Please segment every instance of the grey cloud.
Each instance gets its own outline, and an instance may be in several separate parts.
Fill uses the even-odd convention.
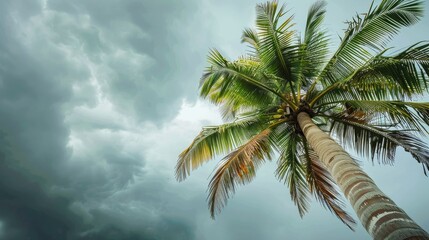
[[[206,52],[195,47],[199,44],[191,37],[195,29],[202,25],[194,20],[200,11],[201,5],[200,1],[184,1],[180,2],[162,1],[119,1],[112,0],[103,2],[93,1],[49,1],[48,6],[52,11],[53,16],[45,25],[52,25],[52,30],[62,37],[58,41],[74,48],[82,48],[92,63],[98,77],[103,79],[103,88],[115,105],[118,110],[142,120],[150,119],[159,122],[166,118],[170,118],[176,114],[180,106],[182,97],[194,98],[197,85],[194,79],[198,79],[199,75],[203,68],[202,59]],[[198,35],[206,35],[204,39],[209,37],[202,32]]]
[[[190,223],[183,222],[176,216],[151,208],[164,197],[150,184],[140,185],[143,192],[137,200],[123,199],[121,206],[110,200],[118,192],[131,186],[137,181],[146,182],[143,156],[135,151],[128,152],[126,139],[118,143],[122,129],[119,122],[115,127],[104,124],[99,125],[100,119],[88,119],[84,127],[72,126],[80,120],[66,117],[73,114],[76,107],[83,106],[89,109],[97,104],[97,88],[91,80],[97,67],[120,73],[124,83],[130,80],[139,82],[143,72],[127,75],[132,70],[125,62],[129,60],[126,55],[116,58],[113,63],[101,63],[104,52],[115,51],[114,46],[107,44],[111,49],[103,49],[102,31],[84,16],[73,17],[69,14],[50,10],[44,13],[40,5],[27,5],[28,1],[2,1],[0,5],[0,90],[0,129],[1,135],[0,160],[0,219],[2,223],[1,239],[167,239],[175,232],[179,239],[193,239]],[[83,139],[84,151],[79,153],[69,145],[72,133]],[[131,201],[137,202],[140,209],[149,209],[145,211],[133,211]],[[132,90],[139,86],[134,85],[122,91],[129,92],[129,97],[134,98]],[[113,66],[123,65],[124,72],[114,71]],[[133,56],[134,52],[130,47],[126,53]],[[159,212],[152,218],[147,212]],[[83,42],[83,50],[78,48]],[[105,83],[110,87],[114,83]]]

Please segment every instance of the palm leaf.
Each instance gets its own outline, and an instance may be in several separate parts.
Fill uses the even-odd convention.
[[[266,129],[253,137],[246,143],[226,156],[220,163],[214,175],[209,184],[209,191],[208,202],[211,215],[213,218],[217,212],[218,214],[226,204],[231,193],[234,193],[237,184],[244,184],[249,182],[254,178],[257,167],[266,159],[270,159],[272,150],[270,145],[269,136],[272,130]]]
[[[417,22],[422,16],[423,12],[422,5],[422,1],[418,0],[383,0],[380,5],[374,8],[371,7],[367,13],[362,17],[358,15],[350,21],[344,37],[342,39],[340,46],[325,68],[319,79],[325,85],[331,84],[350,75],[356,69],[364,65],[373,55],[371,51],[379,52],[388,42],[394,35],[398,33],[399,29],[405,26],[409,26]]]
[[[318,101],[328,103],[340,99],[349,99],[384,100],[391,99],[402,100],[405,98],[411,99],[416,94],[422,94],[427,89],[429,69],[429,44],[418,43],[395,55],[389,56],[378,55],[370,60],[363,66],[358,69],[346,78],[333,84],[311,100],[312,104]]]
[[[370,114],[376,118],[378,117],[391,124],[396,124],[400,126],[405,129],[417,129],[421,131],[427,131],[425,124],[429,124],[429,102],[413,102],[391,101],[374,101],[356,100],[354,101],[342,101],[340,102],[351,107],[354,109],[360,110],[366,113]]]
[[[321,29],[321,25],[324,19],[326,11],[325,9],[326,3],[325,1],[316,1],[310,8],[308,14],[304,37],[298,51],[299,62],[296,67],[291,70],[296,79],[294,80],[298,86],[298,100],[300,98],[302,88],[306,93],[312,80],[319,75],[324,65],[329,52],[328,45],[328,41],[329,39],[325,31]]]
[[[326,1],[316,1],[310,8],[308,14],[304,38],[303,43],[306,49],[306,55],[305,60],[306,66],[303,70],[303,74],[308,78],[316,77],[319,73],[327,57],[329,51],[328,46],[328,41],[329,39],[326,35],[326,31],[321,29],[321,25],[325,17],[326,9]]]
[[[216,83],[211,88],[206,97],[216,104],[220,104],[224,110],[224,113],[231,113],[234,115],[241,110],[245,110],[259,108],[263,108],[267,105],[271,104],[275,101],[276,97],[275,95],[268,93],[248,81],[242,81],[232,74],[225,73],[222,79],[218,79]],[[257,68],[258,62],[256,62],[251,58],[241,58],[237,61],[230,64],[230,68],[234,68],[238,72],[252,76],[263,84],[269,85],[273,88],[275,88],[273,84],[275,81],[262,74],[257,72]]]
[[[361,155],[372,159],[377,158],[382,162],[392,164],[395,158],[396,148],[399,146],[412,155],[417,161],[423,165],[426,175],[426,169],[429,169],[429,149],[426,143],[421,140],[410,132],[406,132],[403,130],[390,130],[385,128],[372,126],[372,125],[365,123],[352,117],[348,117],[343,115],[337,115],[333,116],[325,116],[333,120],[331,128],[331,135],[339,140],[341,144],[352,149]]]
[[[285,85],[288,81],[290,87],[292,88],[291,63],[290,56],[295,54],[293,46],[294,36],[295,32],[290,29],[293,25],[292,21],[292,17],[287,18],[282,22],[282,18],[285,14],[284,5],[279,8],[277,1],[257,5],[256,10],[256,25],[260,41],[259,56],[262,61],[265,69],[269,70],[269,72],[274,73],[281,77],[285,80]]]
[[[254,56],[258,56],[259,52],[260,44],[260,40],[258,34],[255,30],[247,28],[243,31],[241,42],[249,44],[253,51],[252,54]]]
[[[276,142],[279,148],[283,149],[278,160],[278,166],[276,170],[276,175],[279,180],[284,182],[289,188],[292,201],[293,201],[298,208],[299,213],[301,217],[309,210],[308,184],[306,180],[305,167],[301,162],[298,156],[298,152],[299,146],[301,140],[300,137],[292,132],[288,133],[282,135],[284,136],[277,136]],[[284,139],[279,141],[279,137]]]
[[[268,75],[264,74],[261,69],[257,68],[254,63],[248,59],[244,60],[244,59],[234,62],[230,62],[223,57],[218,51],[212,49],[209,59],[211,65],[206,71],[201,80],[200,87],[200,95],[203,97],[208,97],[216,103],[220,103],[226,98],[236,97],[234,96],[238,89],[233,85],[242,86],[244,88],[240,90],[243,94],[247,94],[250,96],[264,96],[267,98],[271,98],[274,96],[288,102],[277,90],[277,85],[276,81],[268,77]],[[294,105],[291,101],[290,105]]]
[[[191,170],[195,169],[207,161],[214,158],[215,156],[229,152],[241,145],[251,137],[253,133],[256,133],[262,126],[257,117],[249,117],[230,123],[224,124],[219,126],[207,127],[203,128],[202,130],[193,141],[188,148],[186,148],[180,155],[176,167],[176,178],[180,181],[184,180],[189,175]]]

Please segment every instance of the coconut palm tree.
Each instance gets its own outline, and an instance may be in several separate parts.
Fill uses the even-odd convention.
[[[250,46],[250,51],[236,60],[229,60],[216,50],[211,50],[208,59],[210,65],[203,74],[200,85],[201,96],[220,106],[227,124],[205,127],[186,150],[180,154],[176,168],[177,180],[184,180],[192,170],[216,156],[227,154],[219,163],[209,184],[208,205],[213,217],[219,212],[238,185],[250,182],[255,176],[255,171],[260,165],[274,156],[278,156],[276,176],[289,187],[292,200],[297,206],[301,216],[307,211],[311,194],[348,226],[353,229],[355,221],[345,210],[338,188],[342,191],[353,207],[363,226],[374,239],[429,239],[429,235],[389,198],[378,187],[345,150],[353,150],[361,156],[383,163],[394,162],[396,148],[401,147],[423,165],[424,173],[429,169],[429,149],[421,139],[428,133],[429,117],[429,103],[412,101],[417,96],[425,94],[428,89],[429,61],[429,42],[420,42],[400,51],[394,51],[386,45],[401,28],[415,24],[422,16],[422,0],[384,0],[377,6],[371,5],[367,13],[356,16],[350,21],[335,53],[330,53],[327,34],[322,25],[325,14],[325,2],[317,1],[309,10],[304,34],[300,36],[293,28],[293,18],[285,16],[285,8],[275,1],[257,5],[256,29],[244,29],[242,41]]]

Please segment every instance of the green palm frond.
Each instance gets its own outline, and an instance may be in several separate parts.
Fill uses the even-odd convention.
[[[380,52],[388,42],[402,27],[409,26],[417,22],[423,16],[422,2],[419,0],[383,0],[379,5],[373,8],[371,7],[367,13],[362,16],[358,15],[351,20],[339,47],[325,68],[319,79],[325,85],[331,84],[350,75],[354,70],[364,65],[374,55],[372,52]]]
[[[209,207],[212,217],[214,217],[216,213],[220,212],[225,205],[231,193],[234,193],[237,184],[244,184],[249,182],[254,178],[257,167],[267,159],[271,159],[272,150],[269,138],[271,131],[270,129],[266,129],[254,136],[246,143],[226,156],[220,163],[209,185],[209,192],[208,201]]]
[[[429,169],[429,149],[427,144],[428,143],[423,141],[414,135],[411,134],[406,132],[397,131],[395,132],[389,133],[391,137],[396,140],[399,146],[403,147],[405,151],[410,153],[418,162],[422,164],[424,173],[427,177],[427,172]]]
[[[256,87],[247,81],[242,81],[232,74],[224,73],[223,75],[223,79],[218,79],[216,83],[211,87],[210,92],[207,96],[207,98],[216,104],[221,105],[225,117],[229,112],[233,115],[241,111],[246,111],[250,109],[265,108],[267,105],[271,105],[278,97],[262,89]],[[251,58],[242,58],[233,63],[230,63],[230,68],[233,69],[242,74],[246,74],[260,80],[261,84],[269,85],[274,88],[275,80],[270,79],[270,78],[262,73],[257,72],[257,68],[258,62],[256,62]]]
[[[422,41],[417,43],[398,53],[394,56],[391,58],[397,59],[402,61],[406,61],[421,64],[422,67],[426,73],[426,75],[429,75],[428,71],[429,57],[429,45],[428,41]]]
[[[358,16],[349,22],[349,27],[346,31],[346,37],[350,43],[350,41],[356,41],[357,44],[367,46],[379,50],[383,48],[390,41],[393,36],[397,34],[402,27],[409,26],[418,22],[423,15],[422,0],[383,0],[378,6],[373,9],[370,9],[366,15],[362,19]]]
[[[292,132],[287,133],[277,137],[277,139],[281,138],[283,139],[275,142],[279,145],[277,147],[282,149],[280,156],[278,160],[278,166],[276,170],[276,175],[278,179],[286,184],[289,188],[292,201],[293,201],[298,208],[299,213],[301,217],[308,211],[309,207],[309,193],[308,184],[306,178],[305,168],[303,164],[300,160],[298,156],[298,151],[301,141],[300,137]]]
[[[295,32],[290,29],[294,25],[292,22],[293,17],[286,18],[283,22],[282,18],[285,14],[284,5],[279,8],[277,1],[256,5],[256,25],[260,41],[259,56],[265,68],[271,72],[276,74],[282,78],[291,85],[292,77],[291,75],[290,56],[296,52],[293,49],[295,39]]]
[[[201,80],[200,87],[200,95],[203,97],[209,97],[214,102],[218,104],[222,102],[226,98],[235,98],[238,89],[233,85],[241,86],[244,88],[239,91],[251,97],[256,97],[260,96],[268,98],[276,96],[287,101],[277,90],[277,85],[276,81],[266,75],[250,61],[245,61],[244,59],[234,62],[230,62],[225,58],[216,50],[212,50],[209,56],[209,61],[212,65],[207,69]]]
[[[208,97],[210,101],[220,106],[222,116],[224,120],[232,120],[239,114],[245,112],[256,111],[260,109],[264,109],[272,105],[275,100],[274,96],[263,91],[253,88],[246,83],[240,82],[232,82],[223,89],[228,89],[223,91],[216,86],[213,89],[213,90]]]
[[[403,63],[408,63],[408,66],[413,66],[420,74],[420,78],[422,83],[420,84],[421,90],[418,87],[420,86],[415,87],[423,93],[424,90],[428,90],[429,76],[429,44],[426,40],[425,42],[420,42],[415,44],[411,46],[405,50],[392,57],[394,59]],[[415,77],[418,74],[414,74]]]
[[[190,146],[183,151],[180,155],[176,167],[176,178],[180,181],[184,180],[189,175],[191,170],[195,169],[207,161],[212,159],[218,155],[228,153],[248,140],[254,134],[263,127],[258,117],[251,116],[250,117],[218,126],[208,127],[203,128],[202,130],[193,141]]]
[[[373,117],[382,119],[386,122],[397,125],[404,129],[414,129],[418,130],[422,132],[427,132],[426,125],[429,125],[429,102],[413,102],[391,101],[369,101],[363,100],[359,101],[355,100],[356,101],[342,101],[340,102],[349,108],[359,110],[367,114],[371,114]]]
[[[312,5],[308,13],[307,22],[304,36],[303,43],[306,49],[305,64],[306,66],[303,70],[303,74],[307,79],[311,79],[317,76],[321,70],[329,52],[328,45],[329,38],[327,36],[326,31],[321,29],[321,25],[325,17],[326,9],[326,1],[318,1]]]
[[[314,88],[315,86],[310,87],[311,83],[320,73],[323,68],[329,52],[328,43],[329,39],[325,31],[321,29],[321,25],[324,19],[326,11],[326,1],[317,1],[309,9],[304,37],[300,46],[298,53],[299,62],[298,66],[293,69],[294,74],[297,79],[295,80],[298,86],[297,93],[300,99],[302,90],[307,91],[309,87]],[[311,96],[306,96],[307,98]]]
[[[344,203],[341,196],[337,190],[336,184],[332,178],[331,174],[328,172],[319,159],[316,153],[304,142],[304,147],[305,151],[303,155],[300,156],[301,161],[306,163],[307,182],[308,182],[310,191],[323,206],[328,209],[333,213],[345,224],[351,229],[353,230],[356,223],[354,219],[346,212],[345,208]]]
[[[260,40],[258,34],[255,30],[248,28],[246,28],[243,32],[241,42],[249,44],[249,45],[252,49],[253,50],[252,53],[253,56],[258,56],[259,52],[260,44]]]
[[[326,12],[326,2],[324,1],[316,1],[310,8],[307,15],[307,19],[306,26],[305,30],[304,43],[307,44],[311,43],[320,33],[321,23],[322,25]]]
[[[418,43],[393,56],[384,56],[381,54],[373,58],[346,78],[331,85],[322,91],[318,96],[311,99],[313,104],[316,102],[329,102],[341,99],[356,100],[360,99],[373,100],[402,100],[406,98],[410,99],[416,94],[422,94],[428,89],[429,75],[429,44]]]
[[[423,165],[426,174],[425,168],[429,170],[429,148],[426,143],[410,132],[401,131],[396,129],[390,130],[385,127],[377,127],[352,117],[347,117],[343,115],[337,115],[333,116],[325,116],[333,120],[331,128],[331,135],[337,139],[345,146],[355,151],[362,156],[371,158],[373,160],[375,158],[381,160],[382,163],[387,163],[391,164],[394,161],[397,147],[401,147],[412,155],[417,161]]]

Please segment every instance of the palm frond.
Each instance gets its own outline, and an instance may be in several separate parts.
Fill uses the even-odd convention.
[[[338,101],[346,106],[350,108],[350,107],[356,110],[359,110],[376,118],[378,117],[391,124],[395,124],[399,126],[403,129],[416,129],[422,132],[427,132],[426,125],[429,125],[429,102],[413,102],[391,101],[377,101],[356,100],[352,101]]]
[[[328,87],[317,96],[311,99],[312,103],[319,101],[328,102],[334,99],[348,99],[383,100],[403,100],[406,98],[410,99],[416,94],[422,94],[428,89],[429,71],[429,44],[418,43],[392,56],[377,55],[346,78],[333,84]]]
[[[285,14],[284,5],[279,8],[277,1],[273,1],[257,5],[256,10],[257,17],[256,18],[256,25],[260,41],[259,56],[264,66],[269,72],[274,73],[281,77],[291,84],[292,78],[291,74],[289,53],[294,53],[294,51],[289,51],[293,45],[294,37],[294,31],[290,30],[293,25],[292,21],[292,17],[287,18],[282,22],[282,18]]]
[[[349,27],[346,31],[346,37],[360,45],[365,45],[378,50],[382,49],[402,27],[410,26],[418,22],[423,15],[423,2],[420,0],[383,0],[378,7],[369,10],[361,20],[359,16],[357,16],[349,23]]]
[[[327,58],[329,51],[328,47],[328,43],[329,39],[326,33],[321,30],[317,35],[312,38],[309,43],[305,43],[305,56],[304,60],[305,66],[302,70],[302,73],[305,77],[307,82],[302,85],[309,85],[310,81],[317,77],[320,73]]]
[[[298,86],[298,93],[300,96],[302,88],[306,93],[309,86],[314,79],[314,78],[318,76],[324,65],[329,52],[328,43],[329,39],[325,31],[321,29],[321,25],[324,19],[326,11],[326,1],[316,1],[310,8],[308,13],[306,26],[303,40],[298,51],[299,64],[292,71],[297,78],[295,81]]]
[[[318,1],[311,6],[308,14],[306,27],[303,44],[305,44],[307,53],[306,59],[307,67],[303,74],[308,78],[312,78],[317,76],[322,68],[322,64],[325,63],[329,50],[328,47],[328,38],[325,30],[321,29],[321,25],[325,17],[326,9],[326,1]]]
[[[303,164],[300,160],[298,156],[299,146],[301,140],[300,137],[292,132],[288,132],[282,136],[278,136],[277,139],[280,137],[284,139],[280,141],[275,142],[283,149],[278,160],[278,166],[276,170],[276,175],[278,179],[286,184],[289,188],[292,201],[293,201],[298,208],[299,213],[301,217],[308,211],[309,207],[309,195],[308,184],[306,180],[305,168]]]
[[[224,116],[229,115],[234,115],[241,111],[247,111],[251,109],[264,108],[268,105],[270,105],[275,102],[276,96],[267,92],[267,91],[261,89],[246,81],[235,80],[233,75],[227,75],[230,77],[218,80],[212,87],[207,97],[212,102],[218,105],[221,105]],[[254,74],[255,80],[257,77],[259,81],[265,84],[266,83],[273,85],[275,81],[262,74],[257,73],[250,68],[257,68],[258,63],[250,59],[241,58],[232,64],[236,70],[250,75]]]
[[[275,96],[282,99],[284,98],[277,90],[277,85],[276,81],[270,78],[260,70],[252,59],[240,59],[234,62],[230,62],[225,58],[216,50],[212,50],[209,56],[209,61],[211,65],[206,71],[201,80],[200,87],[200,95],[203,97],[208,97],[216,104],[222,103],[224,99],[238,97],[242,95],[260,99],[271,99]],[[237,93],[242,94],[237,96]]]
[[[341,196],[337,190],[335,182],[332,178],[331,174],[325,168],[317,155],[305,142],[304,145],[305,150],[304,154],[300,156],[302,162],[306,162],[307,183],[308,182],[310,191],[323,206],[328,209],[334,214],[345,224],[351,229],[353,230],[356,223],[354,219],[346,212],[344,203]]]
[[[188,148],[186,148],[180,155],[176,167],[176,176],[177,180],[182,181],[189,175],[191,170],[195,169],[207,161],[214,158],[215,156],[229,152],[241,145],[251,137],[255,133],[262,128],[262,125],[258,118],[259,117],[251,116],[250,117],[233,122],[217,126],[203,128],[202,130],[193,141]]]
[[[254,178],[257,167],[267,159],[271,159],[271,154],[272,150],[269,139],[271,131],[270,129],[266,129],[254,136],[246,143],[226,156],[220,163],[209,185],[209,191],[208,202],[211,215],[213,218],[217,212],[218,214],[226,204],[231,193],[234,193],[237,184],[244,184],[249,182]]]
[[[407,132],[403,130],[390,130],[385,127],[377,127],[367,123],[365,123],[352,117],[348,117],[343,115],[335,115],[331,116],[325,116],[332,120],[331,135],[339,140],[340,143],[349,148],[355,151],[362,156],[371,158],[372,160],[377,159],[383,163],[392,164],[395,158],[396,150],[399,145],[401,147],[406,151],[410,153],[417,161],[423,165],[424,171],[429,170],[429,149],[426,143],[410,132],[412,131]]]
[[[395,56],[392,58],[401,62],[412,64],[417,68],[420,73],[421,79],[426,90],[428,89],[429,75],[429,44],[426,40],[425,42],[420,42],[413,45],[406,49],[406,50],[399,53]]]
[[[399,144],[398,145],[404,148],[405,151],[410,153],[413,157],[415,159],[420,163],[422,164],[424,173],[427,177],[427,172],[429,169],[429,150],[427,142],[425,142],[418,138],[416,136],[406,132],[397,131],[389,134],[391,138],[396,140]]]
[[[345,78],[355,70],[362,66],[374,55],[372,52],[376,53],[382,50],[392,37],[397,34],[400,28],[414,24],[422,17],[423,12],[422,1],[418,0],[383,0],[380,5],[373,8],[371,7],[367,13],[362,16],[358,15],[348,22],[348,27],[338,49],[325,68],[319,79],[323,84],[328,85]]]
[[[253,50],[252,55],[257,56],[259,53],[260,44],[260,40],[258,34],[255,30],[248,28],[246,28],[243,32],[241,42],[249,44],[249,45],[252,49]]]
[[[303,42],[307,44],[313,41],[311,40],[313,39],[319,35],[320,28],[325,16],[326,12],[326,2],[324,1],[317,1],[311,6],[307,15],[307,20],[306,24],[304,40]]]

